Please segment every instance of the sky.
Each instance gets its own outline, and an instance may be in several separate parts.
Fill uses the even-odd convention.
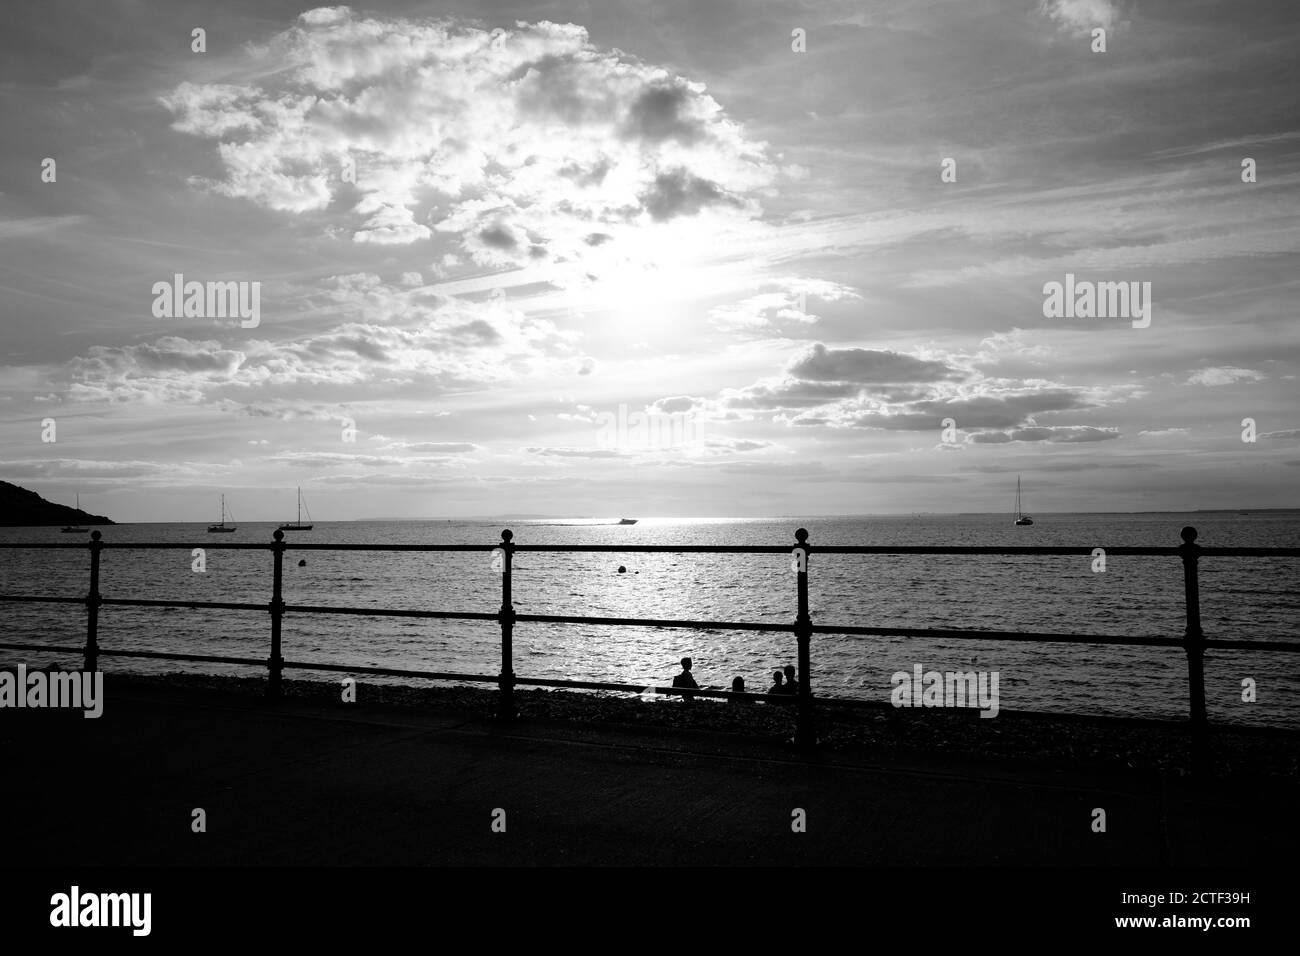
[[[888,0],[395,3],[326,7],[268,1],[220,3],[54,0],[9,14],[0,50],[0,478],[120,521],[215,521],[221,493],[242,521],[292,518],[298,485],[317,520],[529,514],[564,516],[746,516],[1011,510],[1020,474],[1028,513],[1293,507],[1300,463],[1295,297],[1300,288],[1300,19],[1291,0]]]

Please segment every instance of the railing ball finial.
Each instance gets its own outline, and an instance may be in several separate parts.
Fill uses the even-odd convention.
[[[506,529],[501,532],[502,541],[509,543],[513,538],[513,533],[510,529]]]
[[[278,529],[273,533],[273,537],[276,542],[281,542],[284,537],[284,533],[282,529]]]
[[[802,544],[806,543],[809,533],[805,528],[798,528],[795,533],[795,537],[799,544]]]
[[[1180,535],[1185,544],[1189,545],[1194,544],[1198,536],[1198,530],[1191,526],[1186,526],[1181,529]]]
[[[100,541],[102,538],[102,534],[99,530],[94,530],[91,534],[91,539],[96,542]]]

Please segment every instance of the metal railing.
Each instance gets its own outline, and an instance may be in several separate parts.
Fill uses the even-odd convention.
[[[87,616],[84,668],[96,671],[101,655],[260,666],[268,667],[268,696],[280,698],[285,668],[498,684],[500,719],[511,720],[518,716],[513,689],[519,685],[667,694],[790,703],[787,696],[516,676],[513,670],[513,633],[517,623],[570,624],[780,632],[791,632],[797,641],[799,678],[796,696],[796,745],[804,749],[816,744],[810,639],[817,634],[1151,646],[1183,650],[1188,657],[1189,722],[1198,765],[1205,760],[1207,719],[1203,663],[1206,649],[1248,650],[1269,653],[1300,653],[1300,642],[1206,639],[1200,620],[1198,564],[1203,557],[1300,557],[1300,548],[1207,548],[1196,545],[1197,529],[1186,527],[1181,530],[1182,545],[1175,547],[1116,547],[1103,549],[1107,555],[1174,556],[1182,561],[1186,616],[1183,638],[827,624],[813,624],[808,602],[808,565],[812,554],[1039,555],[1095,555],[1094,547],[1066,546],[837,546],[813,547],[804,528],[795,532],[795,545],[647,545],[515,544],[511,530],[502,530],[500,542],[485,544],[286,544],[283,531],[275,530],[271,544],[238,543],[218,544],[104,542],[97,529],[85,543],[0,543],[3,549],[90,549],[90,586],[85,598],[0,594],[0,601],[85,604]],[[756,554],[790,554],[796,579],[796,613],[792,624],[516,613],[512,600],[513,559],[517,551],[560,553],[573,552]],[[282,593],[284,553],[290,551],[490,552],[492,569],[502,574],[501,604],[496,613],[285,604]],[[496,621],[501,629],[501,671],[495,675],[466,674],[282,659],[281,635],[284,614],[331,614]],[[101,553],[106,549],[139,550],[172,549],[270,550],[273,557],[272,592],[269,604],[105,598],[99,592]],[[272,622],[268,659],[161,652],[100,649],[98,642],[98,615],[101,606],[172,607],[267,611]],[[874,706],[874,702],[835,698],[816,698],[817,706]],[[65,646],[0,642],[0,648],[16,650],[67,650]]]

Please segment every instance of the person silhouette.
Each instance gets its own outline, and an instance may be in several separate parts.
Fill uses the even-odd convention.
[[[770,696],[788,693],[783,684],[783,676],[782,671],[778,670],[773,673],[774,682],[767,692]]]
[[[682,669],[682,673],[673,678],[672,686],[676,688],[680,687],[685,688],[693,688],[698,689],[698,685],[691,674],[692,662],[689,657],[683,657],[680,662]],[[685,701],[692,701],[694,695],[687,692],[683,692],[682,696]]]
[[[741,694],[745,693],[745,686],[743,677],[737,675],[733,680],[731,687],[731,692]],[[736,698],[729,698],[731,703],[748,703],[749,701]]]
[[[796,668],[792,665],[785,665],[784,672],[786,678],[785,693],[792,695],[797,695],[799,690],[799,683],[796,678]]]

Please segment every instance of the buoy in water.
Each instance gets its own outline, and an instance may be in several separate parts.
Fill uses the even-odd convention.
[[[305,567],[306,563],[305,559],[301,559],[298,563],[299,568],[300,567]]]
[[[621,564],[618,568],[618,573],[623,574],[621,573],[626,573],[626,567],[622,565]]]

